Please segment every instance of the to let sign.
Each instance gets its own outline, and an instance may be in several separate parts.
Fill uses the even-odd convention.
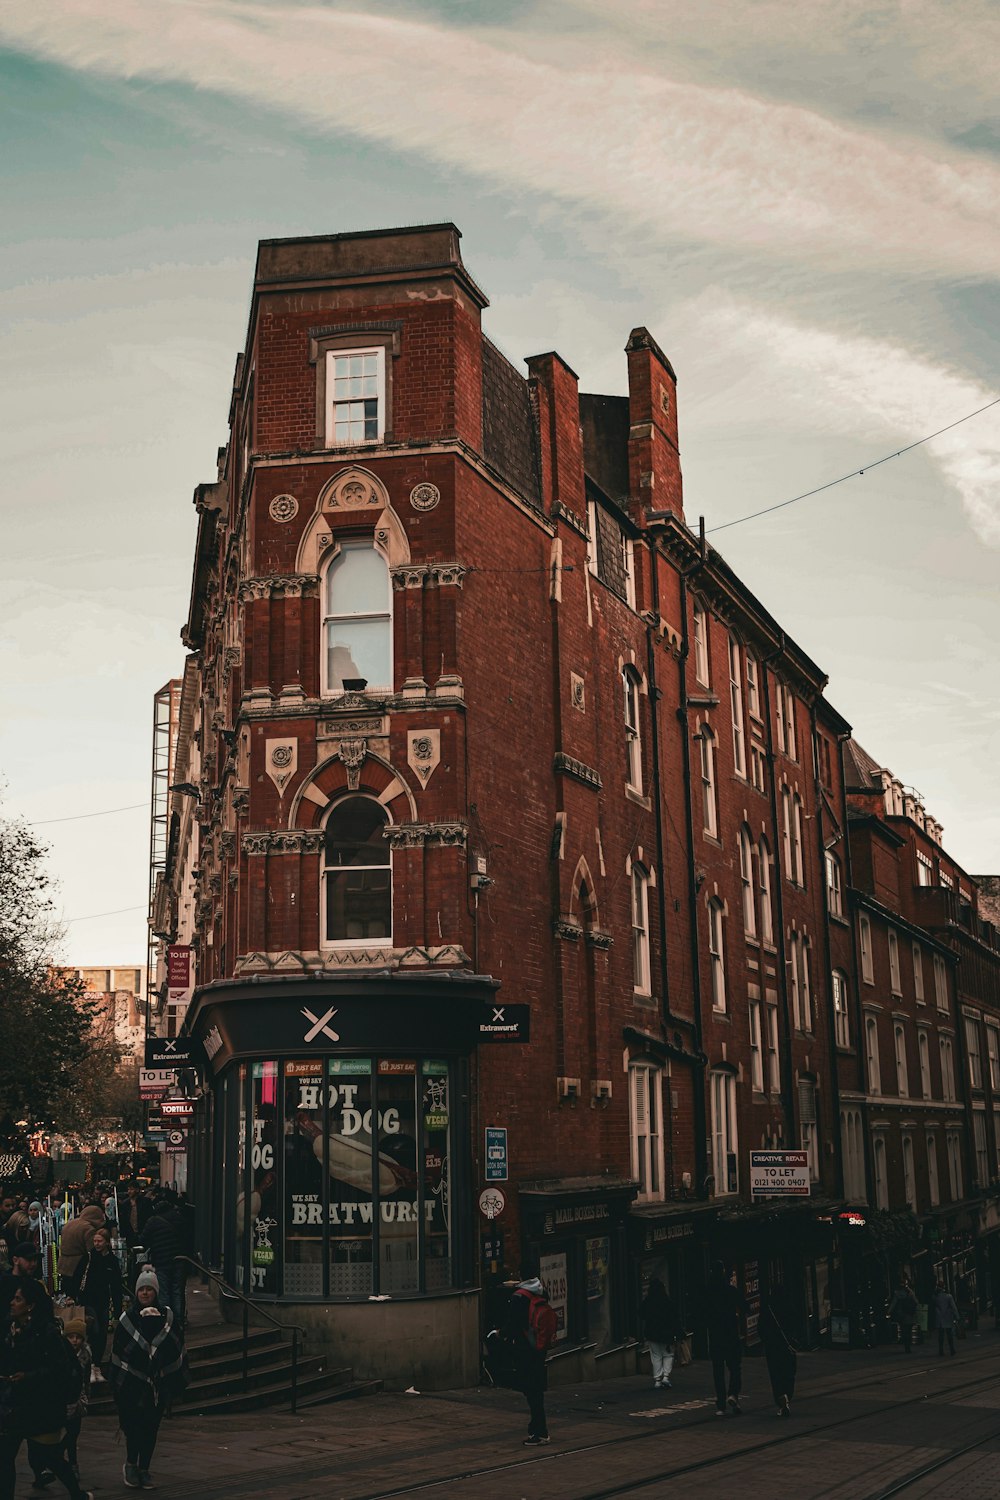
[[[487,1181],[499,1182],[508,1181],[508,1164],[507,1129],[503,1127],[485,1127],[485,1177]]]
[[[173,1070],[163,1069],[151,1069],[141,1068],[139,1072],[139,1093],[140,1099],[156,1099],[165,1095],[176,1082],[176,1076]]]
[[[790,1196],[809,1197],[811,1190],[809,1160],[806,1151],[777,1150],[773,1151],[750,1151],[750,1178],[751,1194],[753,1198]]]

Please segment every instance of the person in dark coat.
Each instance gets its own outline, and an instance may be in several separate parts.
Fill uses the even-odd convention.
[[[654,1388],[670,1388],[676,1341],[683,1336],[684,1332],[678,1313],[660,1278],[652,1277],[640,1310],[640,1325],[650,1352]]]
[[[762,1299],[758,1330],[763,1346],[776,1410],[779,1417],[786,1418],[790,1417],[790,1403],[794,1393],[797,1365],[797,1356],[779,1320],[773,1302],[769,1299]]]
[[[144,1236],[147,1259],[156,1273],[161,1303],[171,1308],[178,1328],[183,1328],[185,1320],[185,1278],[183,1266],[178,1264],[176,1256],[189,1253],[185,1220],[178,1208],[164,1197],[157,1202],[155,1211],[145,1225]]]
[[[712,1265],[706,1300],[706,1317],[716,1399],[716,1417],[726,1415],[727,1405],[734,1416],[741,1413],[742,1332],[745,1313],[743,1301],[721,1261]],[[727,1370],[728,1374],[728,1399],[727,1394]]]
[[[503,1333],[504,1339],[511,1352],[516,1387],[524,1392],[529,1408],[529,1427],[525,1445],[534,1446],[549,1443],[544,1397],[547,1386],[546,1355],[544,1348],[535,1347],[530,1328],[530,1315],[533,1298],[541,1298],[548,1302],[548,1295],[534,1266],[522,1268],[522,1279],[510,1298]]]
[[[113,1309],[115,1318],[121,1315],[123,1297],[121,1272],[117,1258],[112,1252],[109,1232],[106,1228],[96,1231],[91,1250],[87,1253],[75,1272],[64,1283],[64,1291],[85,1310],[88,1326],[88,1342],[91,1350],[95,1381],[103,1379],[100,1369],[106,1351],[109,1323],[109,1309]]]
[[[938,1333],[938,1355],[943,1357],[945,1337],[947,1337],[950,1356],[955,1356],[955,1330],[961,1317],[955,1299],[947,1289],[943,1281],[937,1281],[932,1305],[935,1326]]]
[[[918,1304],[909,1280],[903,1276],[894,1292],[888,1311],[889,1318],[897,1323],[905,1354],[911,1354],[914,1328],[917,1318]]]
[[[61,1233],[58,1271],[61,1281],[71,1277],[92,1246],[94,1235],[105,1223],[104,1211],[98,1204],[88,1203],[75,1218],[66,1223]]]
[[[14,1500],[16,1485],[16,1458],[22,1443],[27,1441],[29,1458],[36,1475],[47,1471],[58,1478],[72,1500],[93,1500],[93,1493],[82,1489],[63,1451],[69,1393],[69,1369],[77,1360],[65,1341],[57,1323],[51,1299],[42,1284],[24,1276],[18,1280],[10,1305],[11,1326],[0,1343],[0,1500]]]
[[[126,1441],[126,1460],[122,1471],[126,1488],[154,1488],[149,1471],[164,1410],[169,1401],[184,1389],[189,1379],[182,1338],[176,1327],[171,1309],[161,1303],[157,1276],[151,1267],[145,1266],[136,1280],[134,1305],[120,1319],[113,1343],[110,1378],[121,1427]]]

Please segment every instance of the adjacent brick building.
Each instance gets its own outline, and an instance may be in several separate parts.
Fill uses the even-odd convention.
[[[156,894],[156,931],[194,946],[197,986],[184,1025],[206,1048],[208,1081],[190,1156],[202,1251],[237,1285],[291,1303],[364,1372],[428,1384],[476,1378],[482,1290],[526,1256],[539,1260],[560,1317],[559,1353],[567,1370],[627,1360],[643,1282],[660,1273],[693,1319],[708,1257],[723,1253],[743,1277],[753,1321],[760,1286],[782,1294],[798,1327],[820,1338],[848,1302],[835,1231],[845,1202],[844,1111],[862,1115],[849,1198],[871,1204],[868,1097],[862,1078],[851,856],[858,839],[841,765],[850,728],[824,696],[826,676],[684,519],[674,370],[646,329],[633,329],[626,346],[628,396],[588,396],[557,353],[529,358],[525,379],[482,333],[485,298],[464,268],[454,225],[260,243],[246,348],[237,363],[227,443],[214,480],[195,491],[198,525],[166,868]],[[814,1196],[799,1206],[750,1202],[750,1150],[804,1150]],[[898,894],[890,926],[926,926]],[[950,937],[925,943],[953,976]]]

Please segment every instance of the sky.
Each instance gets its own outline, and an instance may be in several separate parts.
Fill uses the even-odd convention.
[[[9,0],[0,13],[0,401],[5,422],[0,570],[0,813],[24,815],[50,847],[68,962],[121,964],[145,961],[152,694],[180,670],[195,530],[192,490],[215,475],[258,239],[450,220],[462,229],[464,262],[491,299],[484,327],[513,361],[555,347],[592,391],[623,393],[628,331],[647,325],[676,367],[686,511],[829,678],[828,694],[867,750],[922,796],[952,853],[971,874],[1000,871],[998,655],[1000,628],[1000,405],[885,464],[866,467],[1000,398],[1000,120],[995,79],[1000,10],[991,0],[829,0],[820,8],[792,0],[633,0],[627,15],[607,0],[373,0],[367,5],[200,0]],[[863,467],[866,474],[764,517],[728,524]]]

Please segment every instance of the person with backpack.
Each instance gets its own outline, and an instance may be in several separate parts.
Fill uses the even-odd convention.
[[[531,1266],[522,1269],[522,1279],[510,1298],[504,1332],[505,1340],[511,1352],[515,1383],[526,1397],[529,1413],[529,1427],[524,1446],[537,1446],[549,1443],[544,1396],[547,1385],[545,1364],[547,1352],[554,1342],[558,1327],[558,1321],[539,1276],[537,1267]]]
[[[659,1277],[652,1277],[640,1308],[640,1326],[650,1352],[654,1388],[670,1388],[676,1341],[685,1334],[676,1308]]]
[[[71,1500],[93,1500],[93,1491],[83,1490],[63,1450],[67,1409],[77,1402],[83,1385],[80,1364],[59,1330],[51,1298],[40,1282],[21,1276],[10,1303],[11,1326],[0,1342],[0,1500],[14,1500],[16,1485],[16,1458],[22,1443],[27,1442],[29,1460],[35,1473],[49,1472],[60,1480]]]
[[[888,1317],[897,1323],[905,1354],[910,1354],[912,1349],[913,1333],[918,1311],[918,1305],[909,1280],[903,1275],[894,1293],[888,1311]]]

